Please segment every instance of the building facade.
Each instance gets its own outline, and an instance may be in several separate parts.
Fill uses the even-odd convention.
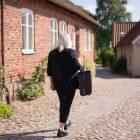
[[[140,77],[140,22],[115,22],[114,25],[114,45],[116,49],[116,53],[117,59],[121,58],[121,56],[125,56],[127,60],[127,70],[129,75],[135,77]],[[124,35],[121,39],[121,33],[124,33]]]
[[[54,48],[57,41],[58,36],[59,32],[67,32],[71,36],[72,40],[73,47],[77,52],[78,56],[82,61],[86,61],[88,58],[94,62],[95,37],[95,32],[94,27],[100,26],[95,20],[86,14],[73,4],[65,0],[1,0],[0,7],[0,45],[0,63],[4,68],[4,73],[5,81],[6,85],[10,88],[10,82],[13,81],[15,82],[20,80],[21,77],[30,78],[31,75],[35,70],[41,60],[48,55],[49,52]]]

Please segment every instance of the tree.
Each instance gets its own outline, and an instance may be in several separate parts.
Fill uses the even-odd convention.
[[[128,2],[127,0],[97,0],[97,4],[96,15],[95,17],[98,22],[104,27],[98,31],[100,32],[97,33],[97,48],[100,48],[109,46],[109,42],[112,40],[113,32],[113,22],[116,21],[130,21],[131,19],[131,13],[127,12],[126,6]]]

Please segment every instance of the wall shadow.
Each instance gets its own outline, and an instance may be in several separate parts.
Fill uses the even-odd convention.
[[[110,69],[108,68],[104,68],[100,65],[96,65],[96,77],[104,79],[138,79],[140,78],[135,78],[127,76],[128,75],[124,75],[112,73]]]

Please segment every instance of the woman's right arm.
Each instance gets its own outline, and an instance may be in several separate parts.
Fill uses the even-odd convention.
[[[49,52],[48,61],[47,70],[47,74],[48,76],[52,76],[52,67],[51,62],[52,64],[51,55]]]
[[[52,75],[53,77],[52,72],[52,66],[51,62],[52,64],[51,55],[49,53],[48,60],[47,73],[48,76],[50,81],[50,89],[54,91],[55,89],[53,84]]]

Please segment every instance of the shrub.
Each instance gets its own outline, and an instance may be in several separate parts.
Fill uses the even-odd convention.
[[[92,71],[91,72],[91,73],[93,77],[94,71],[94,63],[90,60],[86,60],[84,64],[84,69]]]
[[[100,53],[101,52],[97,51],[95,53],[95,58],[96,64],[101,64],[102,62],[100,55]]]
[[[3,79],[4,78],[3,73],[3,69],[0,65],[0,100],[2,100],[2,95],[4,94],[7,98],[9,94],[8,88],[5,86]]]
[[[43,88],[42,83],[45,82],[45,75],[47,63],[47,58],[46,58],[42,60],[40,64],[36,69],[36,72],[33,74],[31,79],[29,80],[25,80],[27,79],[22,80],[22,84],[21,88],[18,88],[16,92],[17,92],[17,97],[23,101],[28,101],[36,99],[42,96],[43,94],[44,96],[44,92]]]
[[[127,74],[127,61],[126,57],[121,57],[123,58],[118,59],[115,64],[113,68],[113,72],[115,73],[122,74]]]
[[[11,117],[13,114],[13,109],[8,105],[4,103],[3,104],[0,100],[0,119],[7,119],[11,118]]]
[[[32,80],[39,83],[45,82],[45,76],[46,68],[48,60],[47,56],[46,58],[43,59],[40,64],[36,69],[36,71],[32,76]]]
[[[36,83],[33,81],[29,80],[25,82],[24,83],[22,86],[22,88],[17,90],[18,94],[18,97],[23,101],[28,101],[36,99],[42,96],[43,95],[44,95],[43,89],[40,83]]]
[[[101,49],[101,54],[100,55],[102,62],[103,66],[107,66],[112,67],[113,63],[114,65],[115,58],[115,54],[113,49],[109,49],[105,48],[102,50]]]

